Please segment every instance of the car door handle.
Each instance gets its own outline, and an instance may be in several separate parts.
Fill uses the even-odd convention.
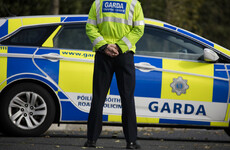
[[[141,62],[139,63],[135,63],[135,68],[143,72],[149,72],[155,70],[157,70],[157,67],[153,66],[149,63],[145,62]]]
[[[51,53],[47,54],[44,54],[40,56],[46,59],[48,59],[52,61],[57,61],[64,58],[65,57],[58,55],[60,54],[55,53]]]

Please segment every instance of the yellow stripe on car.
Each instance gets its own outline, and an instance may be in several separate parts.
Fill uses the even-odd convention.
[[[225,121],[230,121],[229,118],[230,120],[230,104],[228,104],[227,113],[226,111]]]
[[[212,122],[211,121],[210,126],[221,127],[228,127],[229,126],[229,122]]]
[[[39,17],[33,18],[27,17],[29,18],[21,18],[23,19],[13,18],[8,20],[8,34],[12,33],[13,32],[22,26],[31,25],[40,24],[53,23],[57,23],[61,22],[61,17]]]
[[[2,57],[1,54],[1,53],[6,54],[8,51],[8,47],[4,46],[0,46],[0,55],[1,57],[0,58],[0,64],[1,68],[0,77],[0,90],[1,90],[5,87],[7,83],[6,82],[2,82],[7,79],[7,57],[3,56]]]
[[[121,122],[122,120],[120,115],[108,115],[108,122]]]
[[[159,124],[159,118],[153,118],[141,117],[137,117],[137,123],[152,123]],[[122,120],[120,115],[108,115],[108,121],[111,122],[121,122]]]
[[[225,48],[222,47],[216,44],[215,43],[214,48],[227,55],[230,56],[230,51]]]
[[[157,26],[159,26],[163,27],[165,25],[163,23],[152,20],[145,20],[145,24],[149,24]]]
[[[150,123],[159,124],[159,120],[161,119],[157,118],[153,118],[141,117],[137,117],[137,123]]]
[[[70,61],[63,59],[65,60],[60,60],[60,66],[59,71],[60,69],[59,76],[59,85],[63,91],[69,92],[82,93],[92,93],[92,87],[93,69],[94,65],[93,63],[81,62],[72,60]],[[65,58],[70,58],[89,59],[94,59],[94,52],[80,51],[74,51],[60,50],[60,55],[64,57]]]
[[[202,75],[213,77],[214,75],[214,66],[213,64],[184,61],[167,59],[163,59],[163,69],[177,71],[182,73],[176,73],[171,72],[163,71],[162,76],[162,87],[161,98],[164,99],[185,100],[197,101],[212,102],[213,92],[213,78],[202,77]],[[182,77],[183,81],[187,81],[188,88],[185,92],[187,93],[179,95],[178,95],[174,92],[172,92],[172,88],[170,85],[175,81],[173,80],[179,77]],[[193,75],[188,75],[191,74]]]
[[[51,23],[56,23],[61,22],[61,18],[59,17],[40,17],[36,18],[24,18],[22,19],[23,25],[23,26],[26,25],[40,24]]]
[[[62,26],[60,24],[57,28],[50,36],[43,44],[42,47],[54,47],[53,40],[53,39],[57,33],[58,33]]]
[[[86,51],[72,50],[60,50],[60,55],[67,58],[78,58],[83,59],[94,60],[95,53],[90,51]]]
[[[22,26],[22,22],[21,19],[9,19],[8,22],[8,34],[9,34],[16,30]]]

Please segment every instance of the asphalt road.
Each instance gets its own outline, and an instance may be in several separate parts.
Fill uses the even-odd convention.
[[[146,150],[230,150],[230,137],[222,130],[211,130],[189,129],[178,129],[170,128],[172,129],[158,128],[138,128],[138,140],[141,145],[141,149]],[[86,133],[85,129],[79,129],[73,130],[50,130],[43,135],[39,137],[8,137],[0,134],[0,150],[72,150],[93,149],[83,147],[83,144],[86,140]],[[97,149],[115,150],[118,149],[125,149],[125,145],[126,145],[122,130],[111,130],[108,128],[103,131],[100,138],[97,143],[98,146]]]

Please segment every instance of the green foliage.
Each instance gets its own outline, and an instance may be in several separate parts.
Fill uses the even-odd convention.
[[[48,15],[49,13],[49,0],[0,0],[0,17],[13,16],[13,15],[18,16],[35,15]]]
[[[199,13],[201,16],[199,20],[198,21],[199,24],[202,29],[202,35],[213,41],[229,49],[230,49],[230,18],[229,20],[230,12],[230,1],[228,0],[220,0],[222,1],[216,0],[212,0],[210,1],[205,1],[202,6],[202,7],[199,11]]]
[[[93,3],[94,0],[60,0],[60,14],[88,14],[90,8],[92,3]]]
[[[151,3],[150,0],[139,0],[141,3],[145,17],[150,18],[158,19],[160,20],[164,20],[166,15],[165,12],[166,4],[165,0],[151,0]]]
[[[145,17],[150,18],[161,20],[182,28],[186,29],[199,35],[203,36],[208,39],[230,49],[230,18],[229,20],[230,12],[230,0],[166,0],[138,0],[141,2],[145,16]],[[14,15],[18,16],[35,15],[50,15],[50,6],[51,0],[0,0],[0,17],[6,17]],[[60,5],[59,14],[87,14],[94,0],[60,0]]]

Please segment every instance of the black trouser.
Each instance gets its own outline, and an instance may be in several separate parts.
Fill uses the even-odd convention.
[[[116,76],[118,87],[121,99],[122,109],[122,122],[124,134],[127,142],[136,142],[137,132],[136,116],[134,99],[135,79],[135,72],[133,52],[129,52],[124,54],[120,54],[118,57],[112,58],[101,52],[97,52],[95,57],[95,61],[93,81],[93,97],[90,111],[88,121],[88,129],[87,136],[88,140],[97,141],[102,129],[102,116],[104,103],[109,89],[114,72]]]

